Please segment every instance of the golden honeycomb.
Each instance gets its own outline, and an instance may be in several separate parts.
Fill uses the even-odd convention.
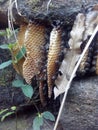
[[[57,67],[56,61],[59,61],[59,55],[61,52],[61,43],[62,37],[61,39],[62,35],[61,36],[62,32],[61,30],[56,30],[58,29],[54,28],[51,33],[50,38],[50,43],[48,55],[47,64],[47,78],[48,82],[47,80],[48,86],[48,96],[50,99],[52,92],[52,90],[54,83],[55,80],[53,78],[58,70],[58,65]]]
[[[45,55],[43,55],[43,50],[40,48],[45,45],[45,27],[36,23],[30,23],[27,28],[25,36],[25,40],[24,44],[26,49],[27,56],[25,61],[23,65],[23,76],[27,82],[28,83],[30,84],[30,82],[34,75],[38,75],[40,73],[41,65],[43,61],[43,57],[45,57]]]

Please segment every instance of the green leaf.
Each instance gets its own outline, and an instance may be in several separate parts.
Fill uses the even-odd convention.
[[[0,45],[0,48],[3,49],[7,49],[12,50],[13,48],[16,44],[17,43],[10,43],[8,44]]]
[[[22,80],[15,80],[12,82],[12,86],[17,87],[22,87],[24,85]]]
[[[23,46],[16,56],[17,61],[18,61],[22,58],[23,58],[26,53],[26,48],[24,47]]]
[[[21,88],[25,96],[29,97],[30,98],[31,98],[34,92],[32,86],[28,85],[23,85]]]
[[[0,69],[3,69],[9,66],[10,64],[11,66],[12,60],[8,60],[10,61],[2,62],[4,63],[0,64]]]
[[[25,84],[24,84],[22,80],[16,80],[12,82],[12,85],[15,87],[20,87],[21,88],[23,93],[24,93],[24,95],[30,98],[31,98],[34,92],[32,86]]]
[[[33,121],[33,130],[40,130],[40,126],[44,125],[43,124],[43,117],[37,117],[39,116],[35,117],[35,119]]]
[[[47,119],[51,121],[55,121],[55,118],[53,114],[48,111],[44,112],[43,112],[42,116],[46,119]]]
[[[12,106],[11,109],[11,110],[15,111],[16,110],[16,106]]]
[[[2,110],[0,111],[0,115],[9,110],[7,109]]]
[[[9,50],[12,50],[13,48],[16,44],[16,42],[14,43],[9,43],[8,46]]]
[[[0,31],[0,36],[6,36],[6,32],[2,31]]]
[[[2,115],[1,121],[4,121],[4,119],[14,113],[15,112],[10,112],[6,113],[3,117]]]
[[[0,45],[0,48],[3,49],[9,49],[8,45],[6,44],[2,45]]]
[[[8,28],[6,28],[6,32],[7,38],[10,38],[12,34],[11,30]]]

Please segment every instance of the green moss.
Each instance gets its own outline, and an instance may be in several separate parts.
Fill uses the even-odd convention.
[[[39,12],[39,8],[41,7],[42,1],[40,0],[31,0],[32,6],[32,8],[34,12]]]
[[[35,3],[40,2],[40,0],[33,0],[31,1]]]
[[[3,86],[1,87],[5,87],[9,85],[12,81],[13,77],[13,73],[11,68],[7,68],[3,70],[2,69],[2,74],[0,74],[0,87]],[[10,76],[9,77],[9,75],[10,75]]]
[[[32,4],[35,5],[36,5],[41,1],[39,0],[32,0]]]
[[[0,88],[2,86],[6,86],[5,76],[3,75],[1,75],[0,78]]]

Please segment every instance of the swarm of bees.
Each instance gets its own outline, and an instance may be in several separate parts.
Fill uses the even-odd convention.
[[[85,54],[84,58],[83,58],[81,63],[80,66],[79,71],[78,69],[79,74],[85,75],[86,74],[92,73],[93,75],[93,73],[97,75],[98,75],[98,61],[97,63],[98,57],[98,42],[97,44],[98,36],[98,31],[90,46]],[[93,11],[88,12],[86,16],[85,26],[85,30],[83,36],[83,40],[81,46],[81,50],[82,52],[84,48],[89,39],[93,32],[95,28],[98,24],[98,12],[97,8],[93,9],[91,10]]]
[[[18,67],[14,65],[14,67],[19,74],[21,70],[21,74],[24,78],[28,84],[32,84],[32,80],[36,75],[36,80],[39,87],[39,93],[41,102],[44,106],[45,100],[45,96],[44,89],[48,90],[47,91],[48,98],[51,98],[53,91],[54,86],[59,84],[55,84],[55,80],[58,80],[58,76],[62,76],[64,74],[60,69],[61,66],[63,62],[63,60],[67,61],[66,64],[65,68],[66,72],[65,74],[67,75],[66,78],[70,77],[70,73],[71,74],[74,67],[86,44],[93,32],[98,23],[98,10],[95,8],[90,11],[86,14],[80,13],[77,15],[71,31],[69,40],[66,44],[66,38],[67,40],[66,33],[66,28],[63,27],[61,21],[55,21],[51,26],[52,28],[50,29],[44,24],[35,20],[31,21],[27,24],[20,25],[20,29],[18,35],[18,44],[16,44],[20,46],[20,49],[23,45],[26,49],[26,53],[25,58],[22,58],[20,62],[19,60]],[[94,73],[98,75],[98,34],[97,32],[96,36],[85,54],[85,55],[78,69],[77,74],[78,75],[84,75],[87,73]],[[70,58],[67,57],[70,56]]]

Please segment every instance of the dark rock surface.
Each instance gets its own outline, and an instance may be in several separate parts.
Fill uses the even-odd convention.
[[[62,113],[61,120],[61,122],[64,128],[64,130],[97,130],[98,128],[98,76],[93,76],[95,77],[84,78],[86,79],[80,79],[77,81],[73,81],[67,97],[67,100],[65,104],[64,109]]]
[[[60,121],[62,125],[64,130],[98,130],[98,76],[93,76],[95,77],[89,77],[81,79],[74,81],[73,82],[69,91],[63,112]],[[14,71],[10,68],[6,70],[5,69],[6,73],[3,73],[3,71],[0,71],[0,109],[4,108],[9,107],[12,105],[17,105],[22,103],[26,100],[25,99],[20,90],[16,90],[15,88],[11,88],[11,83],[13,78],[14,79],[16,75]],[[63,0],[52,0],[49,10],[48,18],[52,19],[58,19],[62,18],[64,19],[74,14],[84,10],[84,8],[82,8],[82,4],[85,8],[87,8],[97,3],[98,5],[98,0],[87,0],[83,1],[79,0],[67,0],[69,1]],[[39,14],[44,14],[44,18],[46,18],[47,12],[47,4],[49,0],[28,0],[22,1],[24,0],[18,0],[19,10],[23,16],[24,15],[27,19],[29,16],[36,17],[42,20],[43,16]],[[0,28],[4,28],[7,27],[7,8],[9,3],[8,0],[4,0],[0,1]],[[19,120],[18,126],[18,130],[22,130],[26,129],[27,130],[31,130],[32,118],[31,116],[29,119],[26,118]],[[5,121],[4,123],[0,124],[0,130],[3,130],[9,128],[9,130],[14,130],[15,128],[15,120],[12,119],[12,123],[11,125],[11,120],[9,121]],[[9,53],[8,52],[0,50],[0,62],[4,61],[10,58],[9,54],[9,58],[5,56]],[[50,130],[50,129],[46,124],[42,130]],[[16,15],[17,16],[16,18],[17,20],[22,19]],[[30,127],[29,129],[28,123],[29,122]],[[4,76],[4,81],[3,78],[3,74]],[[24,125],[21,124],[24,122]],[[4,41],[0,41],[1,43]],[[72,17],[71,18],[73,21]]]
[[[31,18],[32,19],[34,18],[42,20],[44,19],[49,21],[56,19],[62,19],[66,21],[70,21],[71,24],[71,19],[73,22],[74,18],[74,15],[80,11],[85,12],[88,7],[92,7],[93,5],[98,4],[98,0],[80,0],[67,0],[69,1],[63,0],[54,0],[56,1],[51,0],[50,4],[49,5],[48,12],[47,9],[49,1],[50,0],[21,0],[17,0],[18,10],[18,14],[19,12],[22,16],[21,17],[17,15],[17,11],[15,9],[16,7],[14,3],[13,8],[13,16],[14,16],[16,21],[18,21],[18,25],[19,24],[24,21],[25,21],[23,17],[25,17],[27,19]],[[0,24],[1,22],[0,27],[4,27],[7,26],[7,18],[6,18],[8,11],[8,7],[10,8],[8,0],[3,0],[1,1],[0,2]]]
[[[70,89],[68,93],[67,100],[64,106],[64,108],[60,119],[60,123],[58,128],[57,130],[98,130],[98,77],[96,76],[92,77],[91,77],[84,79],[82,79],[74,81],[73,82]],[[32,122],[35,116],[33,107],[32,110],[32,112],[27,110],[27,111],[21,113],[21,115],[18,115],[17,122],[17,130],[24,130],[24,129],[28,130],[32,130]],[[8,119],[1,123],[0,124],[0,130],[4,130],[8,128],[8,130],[15,130],[16,128],[16,119],[14,118],[8,118]],[[54,123],[53,122],[45,121],[43,127],[41,127],[41,130],[53,130]],[[63,129],[62,128],[63,126]]]

